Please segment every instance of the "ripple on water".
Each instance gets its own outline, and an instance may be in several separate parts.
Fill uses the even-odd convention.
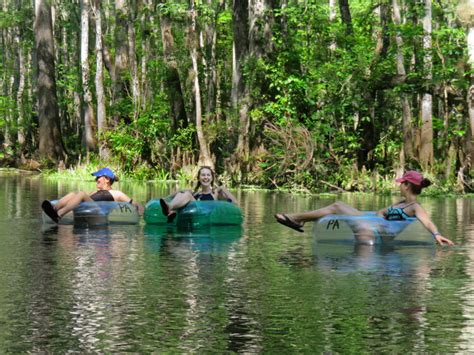
[[[124,226],[90,229],[62,226],[45,229],[39,222],[38,203],[48,195],[76,188],[73,182],[61,187],[36,181],[29,186],[10,181],[0,185],[0,268],[0,351],[22,353],[105,352],[302,353],[405,353],[474,352],[474,333],[473,258],[470,251],[472,229],[469,199],[423,200],[433,219],[445,233],[463,245],[459,248],[438,248],[418,243],[388,246],[356,246],[352,241],[315,243],[310,225],[301,234],[275,223],[273,214],[281,210],[291,211],[315,208],[329,202],[329,198],[292,196],[281,193],[250,192],[239,195],[246,218],[243,229],[237,232],[227,229],[187,232],[165,227]],[[391,197],[363,197],[337,196],[348,203],[373,209],[390,201]],[[151,195],[151,190],[135,197],[140,201]]]

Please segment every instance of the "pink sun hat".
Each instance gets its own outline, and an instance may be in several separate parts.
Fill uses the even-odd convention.
[[[420,187],[423,180],[423,178],[422,174],[416,171],[407,171],[402,177],[395,180],[396,182],[401,183],[408,181]]]

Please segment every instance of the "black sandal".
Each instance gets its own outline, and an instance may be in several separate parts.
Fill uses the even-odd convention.
[[[44,200],[41,205],[41,207],[47,216],[51,218],[55,223],[58,223],[60,219],[60,218],[57,212],[54,208],[50,201],[46,200]]]
[[[285,214],[281,214],[282,218],[279,217],[277,213],[276,215],[273,216],[276,218],[277,222],[283,225],[295,230],[299,232],[304,232],[303,228],[302,230],[302,225],[300,225],[291,219]]]
[[[171,212],[167,217],[167,223],[173,223],[174,219],[177,217],[177,213],[175,211],[171,211]]]
[[[165,200],[164,199],[160,199],[160,204],[162,211],[163,215],[167,217],[168,217],[170,211],[168,206]]]
[[[173,223],[173,222],[177,215],[175,211],[170,211],[169,207],[164,199],[160,199],[160,204],[162,209],[162,213],[167,217],[167,223]]]

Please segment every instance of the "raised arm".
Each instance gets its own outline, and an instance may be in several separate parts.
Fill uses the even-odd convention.
[[[122,192],[117,190],[113,190],[113,192],[111,191],[116,202],[126,202],[130,203],[136,207],[140,215],[143,215],[144,209],[144,207],[140,204],[132,200],[132,199]]]
[[[437,243],[441,245],[446,244],[450,246],[451,246],[455,244],[449,239],[442,236],[439,232],[436,226],[431,220],[426,212],[422,206],[418,204],[416,204],[415,209],[415,213],[417,218],[430,233],[432,234],[435,239]]]
[[[219,200],[227,200],[233,203],[238,205],[236,198],[234,197],[232,193],[225,188],[223,187],[218,187],[216,190],[217,196]]]
[[[385,208],[377,211],[376,214],[379,216],[385,217],[386,213],[387,215],[388,207]]]

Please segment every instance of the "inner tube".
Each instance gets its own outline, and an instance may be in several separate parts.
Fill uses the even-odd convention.
[[[133,205],[127,202],[103,201],[94,201],[92,202],[83,202],[72,211],[67,214],[60,219],[59,224],[79,224],[96,225],[119,224],[139,224],[140,217],[137,208]],[[48,224],[52,224],[54,223],[43,211],[42,216],[43,223]],[[54,205],[59,201],[55,200],[50,202]]]
[[[173,222],[168,224],[179,227],[191,229],[212,226],[218,226],[241,225],[243,221],[241,209],[235,204],[227,201],[191,201],[184,207],[177,210],[177,215]],[[144,217],[146,224],[167,224],[167,218],[163,215],[159,199],[152,199],[145,205]]]
[[[316,239],[325,241],[350,240],[366,244],[380,244],[403,240],[417,240],[430,241],[429,234],[423,226],[419,223],[412,223],[418,220],[414,217],[403,220],[386,220],[384,217],[377,215],[375,211],[367,211],[362,215],[358,216],[346,215],[328,215],[318,220],[314,225],[314,235]]]

